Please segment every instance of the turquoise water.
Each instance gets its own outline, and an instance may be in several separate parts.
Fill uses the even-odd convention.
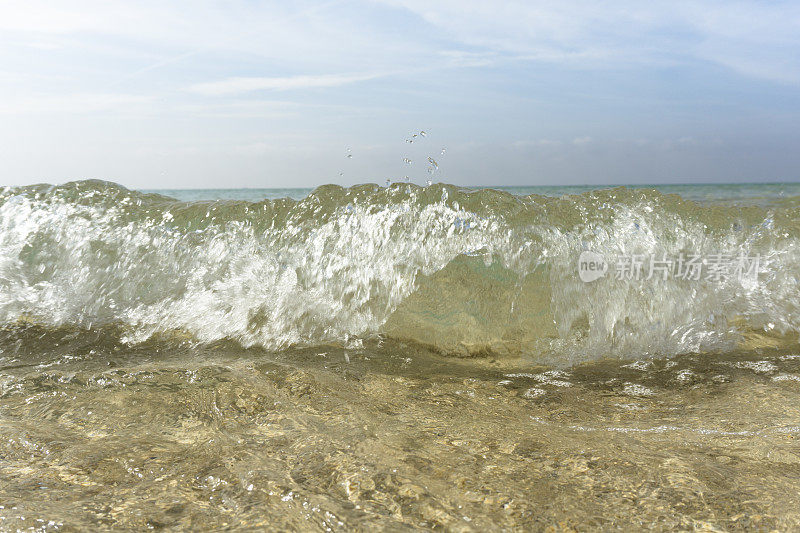
[[[767,205],[781,198],[800,195],[800,183],[748,183],[744,184],[702,184],[626,185],[632,189],[654,189],[666,194],[676,194],[685,199],[697,202],[726,202],[745,203],[753,205]],[[297,200],[304,198],[315,189],[311,188],[247,188],[245,189],[156,189],[143,191],[166,195],[182,201],[237,200],[252,201],[269,200],[288,197]],[[594,190],[615,187],[611,185],[605,186],[590,185],[554,186],[492,186],[464,187],[469,190],[490,189],[502,190],[520,196],[525,196],[533,194],[557,197],[565,195],[577,195]]]

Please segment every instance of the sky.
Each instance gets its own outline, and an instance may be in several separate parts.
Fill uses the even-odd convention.
[[[465,185],[534,185],[800,181],[800,1],[597,1],[348,0],[306,1],[0,0],[0,186],[100,178],[134,188],[312,187],[327,183],[351,184],[407,179],[421,184],[428,180]]]

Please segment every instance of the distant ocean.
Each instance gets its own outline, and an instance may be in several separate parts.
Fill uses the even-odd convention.
[[[751,203],[768,202],[788,196],[800,196],[800,183],[747,183],[743,184],[692,184],[670,185],[625,185],[632,189],[654,189],[665,194],[677,194],[685,199],[699,202],[720,201],[745,201]],[[234,200],[255,201],[288,197],[299,201],[312,192],[314,188],[243,188],[241,189],[156,189],[142,191],[166,195],[182,201]],[[507,192],[520,196],[535,194],[549,196],[577,195],[594,190],[612,188],[617,186],[596,186],[580,185],[578,186],[490,186],[464,187],[468,190],[475,190],[489,188]]]

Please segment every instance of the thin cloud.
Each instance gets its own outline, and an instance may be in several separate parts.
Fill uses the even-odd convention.
[[[438,55],[447,60],[447,66],[452,67],[480,67],[492,65],[496,62],[498,54],[491,52],[471,52],[459,50],[443,50],[438,52]]]
[[[709,62],[721,65],[747,77],[800,84],[800,64],[796,52],[800,44],[800,5],[787,2],[759,2],[740,0],[677,0],[669,2],[646,2],[626,0],[599,3],[586,0],[565,0],[555,3],[532,2],[525,0],[507,0],[501,3],[467,2],[460,0],[444,0],[432,3],[426,0],[379,0],[384,4],[403,9],[415,15],[435,32],[471,49],[491,51],[533,61],[561,63],[576,67],[671,65],[678,63]]]
[[[257,91],[284,91],[298,89],[337,87],[374,79],[383,76],[383,74],[373,73],[369,74],[308,75],[285,77],[234,77],[218,81],[195,84],[188,88],[192,92],[207,96],[218,96],[239,94]]]
[[[587,0],[565,0],[551,3],[510,0],[493,3],[462,0],[392,0],[311,2],[302,10],[291,3],[234,1],[223,5],[210,0],[168,2],[109,0],[77,0],[55,3],[44,0],[30,0],[0,6],[0,29],[14,40],[33,40],[43,47],[61,46],[58,36],[85,37],[81,45],[91,50],[97,38],[108,38],[116,42],[133,41],[164,52],[164,59],[134,69],[125,79],[165,67],[208,51],[249,54],[285,60],[312,69],[322,64],[344,71],[346,60],[356,56],[367,71],[393,67],[405,61],[407,67],[434,55],[443,42],[450,50],[443,55],[454,66],[474,67],[491,64],[493,56],[512,55],[534,61],[559,62],[575,66],[660,65],[676,62],[714,62],[748,77],[800,84],[800,62],[795,51],[800,47],[800,4],[783,1],[763,2],[740,0],[684,0],[645,2],[634,0],[618,0],[600,3]],[[397,9],[416,16],[420,24],[412,26],[409,38],[403,39],[391,28]]]
[[[155,101],[155,97],[129,94],[85,93],[74,93],[62,95],[32,95],[16,98],[9,98],[0,102],[0,115],[49,114],[77,114],[101,112],[130,112],[131,108],[135,106],[150,105]]]

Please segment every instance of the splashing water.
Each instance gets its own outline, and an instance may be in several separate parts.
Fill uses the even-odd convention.
[[[792,198],[781,209],[706,207],[652,191],[617,189],[561,198],[521,197],[490,190],[468,192],[449,185],[322,187],[301,201],[181,203],[166,197],[137,193],[109,183],[90,181],[56,187],[38,186],[4,189],[0,198],[0,321],[8,325],[24,319],[54,326],[122,325],[127,341],[140,342],[163,332],[180,331],[204,343],[229,338],[245,346],[281,347],[347,342],[380,334],[416,342],[453,354],[520,353],[567,362],[600,357],[731,349],[757,334],[796,336],[800,322],[800,305],[793,273],[797,263],[800,226]],[[576,260],[583,249],[607,255],[700,253],[760,254],[762,270],[757,282],[660,279],[619,281],[610,276],[587,285],[577,277]]]

